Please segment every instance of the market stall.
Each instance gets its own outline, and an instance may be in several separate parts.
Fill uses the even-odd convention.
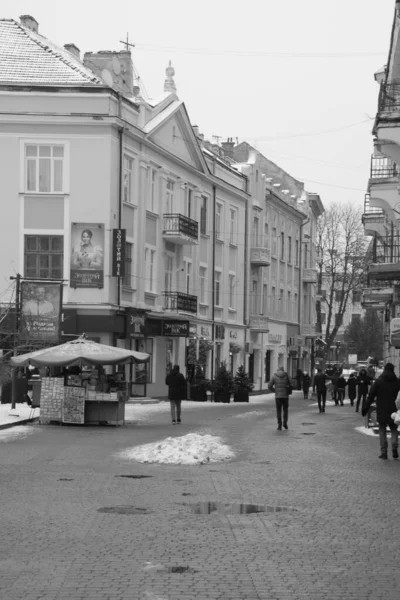
[[[96,343],[87,339],[84,334],[77,339],[58,346],[43,349],[11,358],[11,364],[14,368],[31,366],[41,368],[56,367],[64,369],[58,376],[42,376],[40,380],[40,410],[40,420],[42,424],[54,422],[78,424],[95,424],[106,423],[116,425],[124,425],[125,403],[129,396],[129,384],[121,380],[119,374],[107,375],[103,366],[131,363],[147,363],[150,358],[150,354],[133,351]]]

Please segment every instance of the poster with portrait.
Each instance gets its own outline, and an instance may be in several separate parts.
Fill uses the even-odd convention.
[[[71,248],[70,271],[70,287],[75,288],[103,288],[104,282],[104,224],[94,223],[71,223]]]
[[[62,286],[60,283],[31,281],[26,280],[21,282],[21,314],[20,331],[22,339],[33,341],[39,340],[57,342],[60,338],[60,326],[62,307]]]

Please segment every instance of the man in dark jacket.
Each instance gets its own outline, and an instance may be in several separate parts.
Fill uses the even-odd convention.
[[[358,383],[358,392],[355,412],[359,412],[360,401],[361,403],[361,410],[365,403],[368,392],[369,387],[371,383],[371,379],[368,375],[366,369],[360,369],[359,375],[357,379]]]
[[[380,454],[379,458],[384,459],[388,458],[387,452],[388,448],[386,429],[389,425],[391,432],[391,436],[392,452],[393,458],[398,458],[398,431],[397,426],[391,418],[391,414],[395,412],[397,407],[395,403],[397,395],[400,389],[400,381],[396,376],[394,372],[394,365],[391,363],[387,363],[382,374],[374,383],[371,388],[367,399],[362,408],[362,415],[366,416],[369,408],[376,398],[377,414],[377,419],[379,424]]]
[[[282,430],[282,408],[283,410],[283,425],[285,429],[288,429],[288,418],[289,394],[290,380],[282,365],[273,376],[268,385],[269,390],[274,391],[275,395],[276,409],[278,426],[277,430]]]
[[[168,392],[168,399],[170,400],[172,424],[181,423],[181,401],[186,398],[187,386],[185,378],[181,373],[178,365],[174,365],[170,372],[167,376],[165,382],[169,389]]]
[[[314,386],[317,392],[318,405],[320,413],[325,413],[325,409],[326,401],[327,390],[326,383],[329,378],[327,374],[323,373],[321,368],[319,368],[317,373],[314,378]]]

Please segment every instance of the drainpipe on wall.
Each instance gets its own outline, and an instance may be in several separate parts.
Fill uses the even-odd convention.
[[[298,314],[299,330],[301,334],[301,330],[303,307],[303,287],[302,283],[303,267],[303,230],[304,226],[310,222],[310,218],[308,218],[300,224],[300,237],[299,260],[299,291]],[[298,346],[298,368],[300,368],[300,362],[301,346]]]
[[[123,132],[125,130],[121,126],[119,129],[119,174],[118,197],[118,228],[121,229],[122,223],[123,192],[123,184],[122,186],[123,178],[123,141],[124,143]],[[117,276],[117,300],[118,308],[120,311],[121,297],[121,278]],[[119,119],[122,119],[122,100],[121,95],[119,95],[118,110],[118,115]]]
[[[212,338],[211,361],[211,382],[214,378],[214,359],[215,331],[215,256],[216,234],[215,230],[216,210],[216,186],[214,183],[213,188],[213,209],[212,232]]]
[[[244,242],[244,289],[243,312],[243,322],[245,327],[244,334],[244,343],[246,344],[247,340],[248,326],[248,296],[247,298],[248,290],[248,274],[250,270],[248,264],[248,231],[249,209],[249,197],[246,201],[245,212],[245,219]],[[249,181],[246,175],[245,184],[245,191],[248,195],[248,185]]]

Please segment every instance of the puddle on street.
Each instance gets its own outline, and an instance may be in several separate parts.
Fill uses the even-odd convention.
[[[302,432],[301,435],[315,435],[316,432]]]
[[[167,572],[170,573],[176,573],[180,574],[187,573],[197,573],[198,571],[190,567],[186,566],[173,566],[171,567],[167,567]]]
[[[290,507],[280,506],[273,506],[254,504],[247,504],[216,502],[198,502],[192,505],[189,505],[190,511],[195,514],[211,514],[234,515],[243,514],[264,513],[287,512],[293,512],[298,510]]]
[[[122,506],[103,507],[96,510],[100,513],[110,514],[129,515],[145,515],[150,514],[154,512],[147,508],[144,508],[132,506],[128,506],[120,505]]]
[[[301,424],[305,426],[310,425],[316,425],[316,423],[314,422],[304,422]]]
[[[147,475],[117,475],[115,477],[124,478],[139,479],[146,478],[150,478],[153,476]]]

